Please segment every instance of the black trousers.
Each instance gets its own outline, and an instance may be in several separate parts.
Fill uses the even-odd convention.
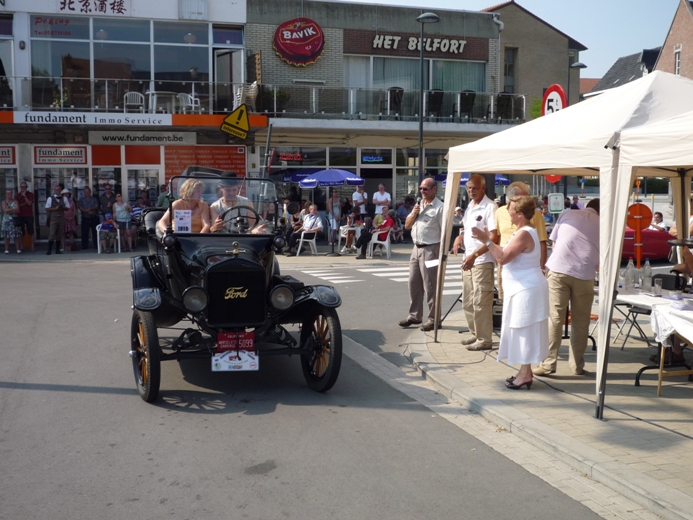
[[[373,234],[363,229],[359,237],[356,241],[355,246],[361,248],[361,255],[366,256],[368,245],[372,238]]]
[[[97,248],[97,235],[96,226],[101,222],[98,216],[89,217],[82,215],[81,227],[82,241],[82,249],[84,250],[88,249],[89,245],[89,239],[90,233],[92,238],[94,248]]]
[[[289,250],[293,249],[296,245],[297,244],[301,237],[302,232],[298,232],[298,233],[295,232],[291,234],[289,241],[289,247],[288,245]],[[315,233],[306,233],[304,237],[306,239],[311,240],[315,237]]]

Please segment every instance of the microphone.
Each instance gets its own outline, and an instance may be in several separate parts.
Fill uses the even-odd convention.
[[[416,203],[418,205],[420,205],[422,201],[422,198],[420,197],[418,197]]]

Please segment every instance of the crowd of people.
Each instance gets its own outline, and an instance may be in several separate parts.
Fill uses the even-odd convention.
[[[594,295],[594,282],[599,260],[599,199],[593,199],[585,206],[575,197],[570,205],[574,211],[564,211],[555,223],[530,195],[529,185],[517,181],[508,186],[506,194],[507,204],[499,208],[486,194],[486,184],[483,175],[471,175],[466,186],[469,202],[465,211],[456,207],[452,223],[461,229],[453,244],[454,255],[463,250],[465,255],[462,265],[463,289],[463,307],[469,331],[460,342],[470,351],[492,350],[493,316],[494,300],[501,300],[503,308],[498,360],[521,366],[516,374],[506,379],[505,386],[510,389],[531,388],[534,375],[546,376],[555,372],[569,304],[571,309],[571,327],[569,366],[574,375],[585,375],[584,356],[587,344],[590,313]],[[408,317],[398,323],[404,328],[420,324],[424,332],[435,328],[434,301],[442,225],[442,203],[435,197],[436,185],[432,179],[424,179],[420,185],[421,197],[404,224],[411,231],[414,244],[409,265],[410,308]],[[552,245],[552,255],[547,261],[547,242],[550,238]],[[546,223],[554,224],[549,238],[546,229]],[[427,310],[427,321],[422,323]]]
[[[77,198],[77,194],[60,183],[54,185],[44,204],[45,214],[45,224],[48,229],[48,245],[47,254],[77,251],[79,247],[78,239],[81,235],[81,250],[90,249],[90,238],[93,248],[97,248],[97,240],[100,240],[105,250],[111,251],[114,246],[108,235],[116,236],[116,230],[121,230],[121,249],[127,251],[134,250],[140,223],[140,215],[143,209],[150,206],[147,193],[143,190],[132,206],[122,200],[121,194],[114,194],[112,186],[107,183],[103,185],[103,194],[98,197],[93,196],[90,187],[84,187],[78,201],[73,199],[73,195]],[[23,252],[24,238],[27,235],[31,253],[35,252],[36,245],[37,223],[35,217],[35,194],[28,190],[27,181],[22,181],[16,196],[13,189],[6,189],[5,198],[1,203],[0,236],[5,242],[5,254],[9,254],[12,242],[18,255]],[[109,231],[110,223],[102,225],[115,215],[113,229]],[[101,237],[97,237],[97,227],[101,223]]]

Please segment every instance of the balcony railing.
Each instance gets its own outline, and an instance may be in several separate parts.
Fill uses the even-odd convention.
[[[242,84],[196,81],[175,81],[132,79],[91,79],[56,77],[8,78],[6,93],[0,88],[0,110],[49,110],[68,111],[190,113],[224,114],[233,111],[241,100],[247,104],[250,112],[266,114],[273,117],[405,121],[418,121],[420,112],[419,91],[394,87],[387,89],[343,88],[297,85],[261,85],[257,87]],[[424,92],[423,114],[426,122],[451,123],[522,123],[526,118],[525,95],[484,93],[468,91],[458,92],[431,90]]]

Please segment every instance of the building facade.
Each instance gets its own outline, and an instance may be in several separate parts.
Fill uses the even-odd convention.
[[[504,93],[501,13],[436,10],[440,22],[419,24],[420,9],[339,2],[296,0],[192,0],[157,2],[142,0],[5,0],[0,12],[0,188],[16,189],[21,181],[28,181],[37,194],[39,222],[43,222],[42,203],[54,185],[61,182],[78,193],[88,185],[98,196],[109,183],[130,202],[144,190],[151,200],[158,195],[160,185],[192,163],[214,166],[254,176],[269,174],[280,180],[300,169],[335,167],[351,170],[367,179],[366,190],[371,195],[382,182],[396,201],[417,191],[419,124],[423,123],[424,170],[428,175],[445,174],[447,149],[523,122],[527,117],[527,97],[521,90],[525,76],[536,72],[519,68],[516,89]],[[221,131],[222,123],[237,124],[235,108],[244,105],[249,113],[245,140]],[[539,47],[565,47],[566,38],[541,40]],[[424,60],[420,48],[422,28]]]

